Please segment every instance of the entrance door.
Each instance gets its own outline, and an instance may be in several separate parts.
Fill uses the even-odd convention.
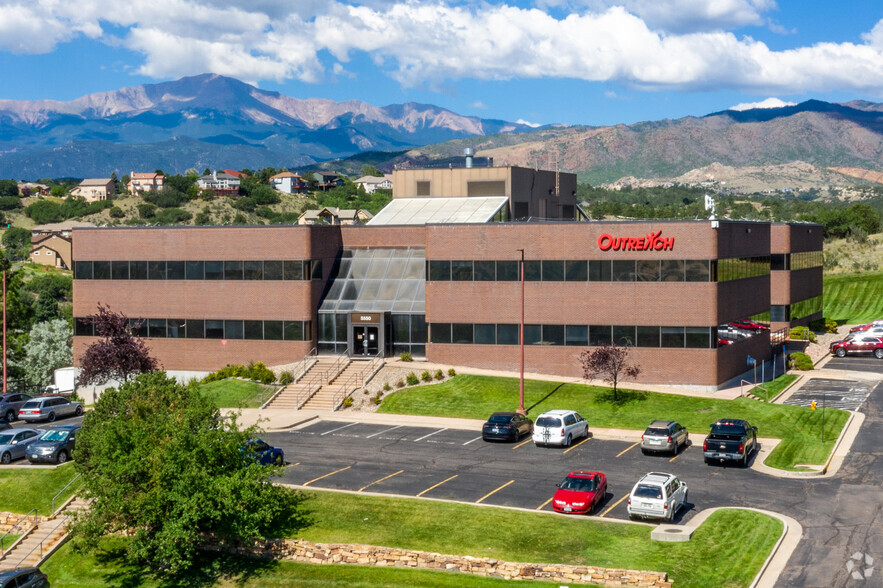
[[[379,328],[376,326],[371,326],[353,325],[353,355],[373,356],[377,355],[379,350]]]

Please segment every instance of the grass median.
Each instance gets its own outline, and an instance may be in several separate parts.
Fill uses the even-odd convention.
[[[51,469],[41,468],[12,468],[0,470],[0,511],[12,512],[22,514],[27,513],[32,509],[37,508],[37,514],[48,516],[51,512],[53,498],[67,486],[77,475],[73,464]],[[56,499],[55,505],[56,509],[81,486],[79,478]]]
[[[848,417],[846,410],[826,410],[824,437],[822,441],[822,411],[796,406],[770,404],[747,398],[729,400],[632,390],[619,390],[615,400],[611,388],[557,382],[525,380],[525,406],[533,419],[546,410],[565,408],[578,411],[589,421],[590,427],[644,430],[653,419],[676,420],[688,428],[694,442],[701,441],[708,432],[710,424],[720,418],[745,419],[758,428],[758,436],[777,438],[782,440],[765,462],[770,467],[793,470],[797,464],[818,465],[825,463]],[[384,398],[378,412],[483,419],[495,411],[516,409],[518,403],[519,383],[517,379],[485,376],[460,375],[442,383],[400,390]]]
[[[232,379],[226,379],[199,385],[201,394],[211,398],[219,408],[258,408],[268,399],[275,389],[274,387],[251,381]]]
[[[492,558],[531,563],[562,563],[667,572],[678,587],[748,586],[780,536],[782,522],[757,512],[725,509],[714,513],[695,533],[688,543],[662,543],[650,540],[651,527],[489,507],[403,498],[377,497],[316,491],[310,492],[303,504],[309,524],[296,535],[310,541],[372,544],[450,554]],[[502,586],[502,581],[462,574],[392,569],[362,568],[339,565],[314,566],[205,556],[199,574],[188,576],[189,585],[237,586]],[[49,574],[52,586],[154,586],[147,571],[125,566],[120,555],[124,539],[114,537],[103,542],[101,553],[83,558],[63,549],[42,567]]]

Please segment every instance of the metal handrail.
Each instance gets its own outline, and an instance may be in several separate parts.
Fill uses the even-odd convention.
[[[740,383],[740,397],[744,396],[743,388],[743,384],[748,384],[755,388],[759,388],[763,390],[766,394],[766,402],[769,402],[769,393],[768,389],[761,384],[757,384],[747,380],[741,378]],[[755,396],[760,396],[752,394]]]
[[[53,497],[52,501],[52,505],[51,516],[53,516],[56,514],[55,507],[55,503],[56,499],[64,493],[81,475],[79,472],[66,486]]]
[[[13,533],[13,531],[17,529],[21,530],[19,527],[23,520],[27,520],[27,519],[33,512],[33,518],[32,525],[36,524],[37,511],[36,507],[26,514],[23,518],[18,520],[4,535],[0,536],[0,555],[5,553],[4,543],[5,537]]]
[[[33,552],[39,548],[40,550],[40,557],[42,560],[43,554],[43,545],[46,540],[53,536],[53,534],[57,531],[59,527],[63,526],[66,522],[63,518],[46,536],[43,540],[42,540],[36,545],[24,556],[16,563],[15,567],[20,567],[22,563],[30,557]]]
[[[315,383],[308,383],[305,388],[296,393],[295,398],[295,410],[299,410],[312,396],[318,389]]]
[[[299,372],[296,376],[294,372],[292,373],[293,379],[292,383],[296,383],[306,374],[309,369],[307,364],[312,358],[316,358],[318,355],[318,351],[316,347],[314,347],[304,356],[300,362],[300,363],[298,368]],[[312,364],[309,366],[312,367]]]
[[[341,373],[346,366],[343,360],[349,361],[349,357],[347,355],[341,354],[335,362],[323,373],[323,383],[329,383]]]
[[[383,358],[379,352],[377,355],[373,356],[369,364],[362,370],[351,375],[339,384],[340,388],[338,392],[332,397],[332,402],[333,410],[336,411],[347,397],[353,392],[359,388],[364,388],[368,378],[376,372],[378,364],[382,364]]]

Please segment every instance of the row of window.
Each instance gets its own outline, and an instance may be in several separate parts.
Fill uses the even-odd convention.
[[[814,314],[822,312],[823,299],[822,295],[797,302],[790,305],[773,305],[771,308],[771,320],[778,322],[787,322],[810,316]]]
[[[288,280],[322,280],[322,260],[246,260],[206,261],[197,261],[77,261],[74,265],[74,278],[86,280]]]
[[[681,348],[715,348],[718,344],[717,327],[681,327],[598,325],[524,325],[524,345],[595,346],[614,343],[623,346]],[[430,327],[430,343],[451,344],[519,345],[519,324],[509,324],[432,323]]]
[[[194,319],[152,319],[129,319],[129,325],[134,335],[139,337],[160,338],[214,339],[280,340],[291,341],[312,341],[312,321],[246,320]],[[75,318],[75,336],[95,336],[94,326],[88,318]]]
[[[821,267],[823,264],[823,253],[820,249],[819,251],[800,252],[785,254],[775,254],[771,255],[771,269],[779,271],[784,270],[797,270],[815,267]]]
[[[598,281],[696,282],[725,281],[768,274],[770,270],[770,257],[753,257],[712,260],[524,260],[524,277],[526,281],[575,282]],[[428,278],[432,281],[516,281],[520,279],[519,260],[429,260],[427,271]]]

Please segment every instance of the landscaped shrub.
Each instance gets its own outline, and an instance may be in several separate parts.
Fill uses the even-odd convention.
[[[392,388],[389,383],[390,382],[386,382],[385,384],[384,382],[383,389],[385,391],[390,391]]]
[[[266,366],[263,362],[250,362],[248,366],[238,365],[228,365],[215,372],[211,373],[202,380],[202,384],[225,379],[237,377],[260,382],[264,384],[269,384],[275,381],[275,374],[270,370]]]
[[[812,370],[814,369],[812,360],[809,355],[801,352],[796,352],[789,355],[788,364],[789,369],[793,369],[805,371]]]
[[[836,333],[837,327],[837,322],[831,319],[823,318],[814,320],[809,323],[809,327],[813,332]]]
[[[406,376],[406,381],[407,385],[411,386],[419,384],[419,379],[415,373],[411,372]]]
[[[814,343],[816,340],[815,334],[806,326],[799,326],[792,328],[790,333],[789,338],[793,340],[805,340]]]
[[[449,377],[453,377],[456,376],[456,372],[454,368],[449,368],[447,373]]]
[[[125,213],[119,206],[114,206],[109,209],[109,214],[111,218],[125,218]]]
[[[405,362],[411,362],[413,361],[411,353],[405,352],[404,352],[400,354],[400,361]]]
[[[287,371],[281,373],[278,380],[279,384],[283,385],[287,385],[291,384],[294,380],[292,373]]]
[[[421,375],[420,377],[422,381],[427,382],[431,381],[432,380],[432,376],[429,371],[425,370],[424,370]]]
[[[398,388],[402,388],[405,386],[405,382],[401,379],[397,381],[395,385]]]
[[[349,396],[344,399],[343,403],[344,407],[348,408],[353,406],[354,401],[353,401],[352,397]]]
[[[372,402],[376,405],[380,405],[382,400],[381,398],[383,393],[379,392],[372,398]]]
[[[437,369],[433,377],[437,380],[443,380],[445,376],[444,375],[443,371],[441,369]]]

